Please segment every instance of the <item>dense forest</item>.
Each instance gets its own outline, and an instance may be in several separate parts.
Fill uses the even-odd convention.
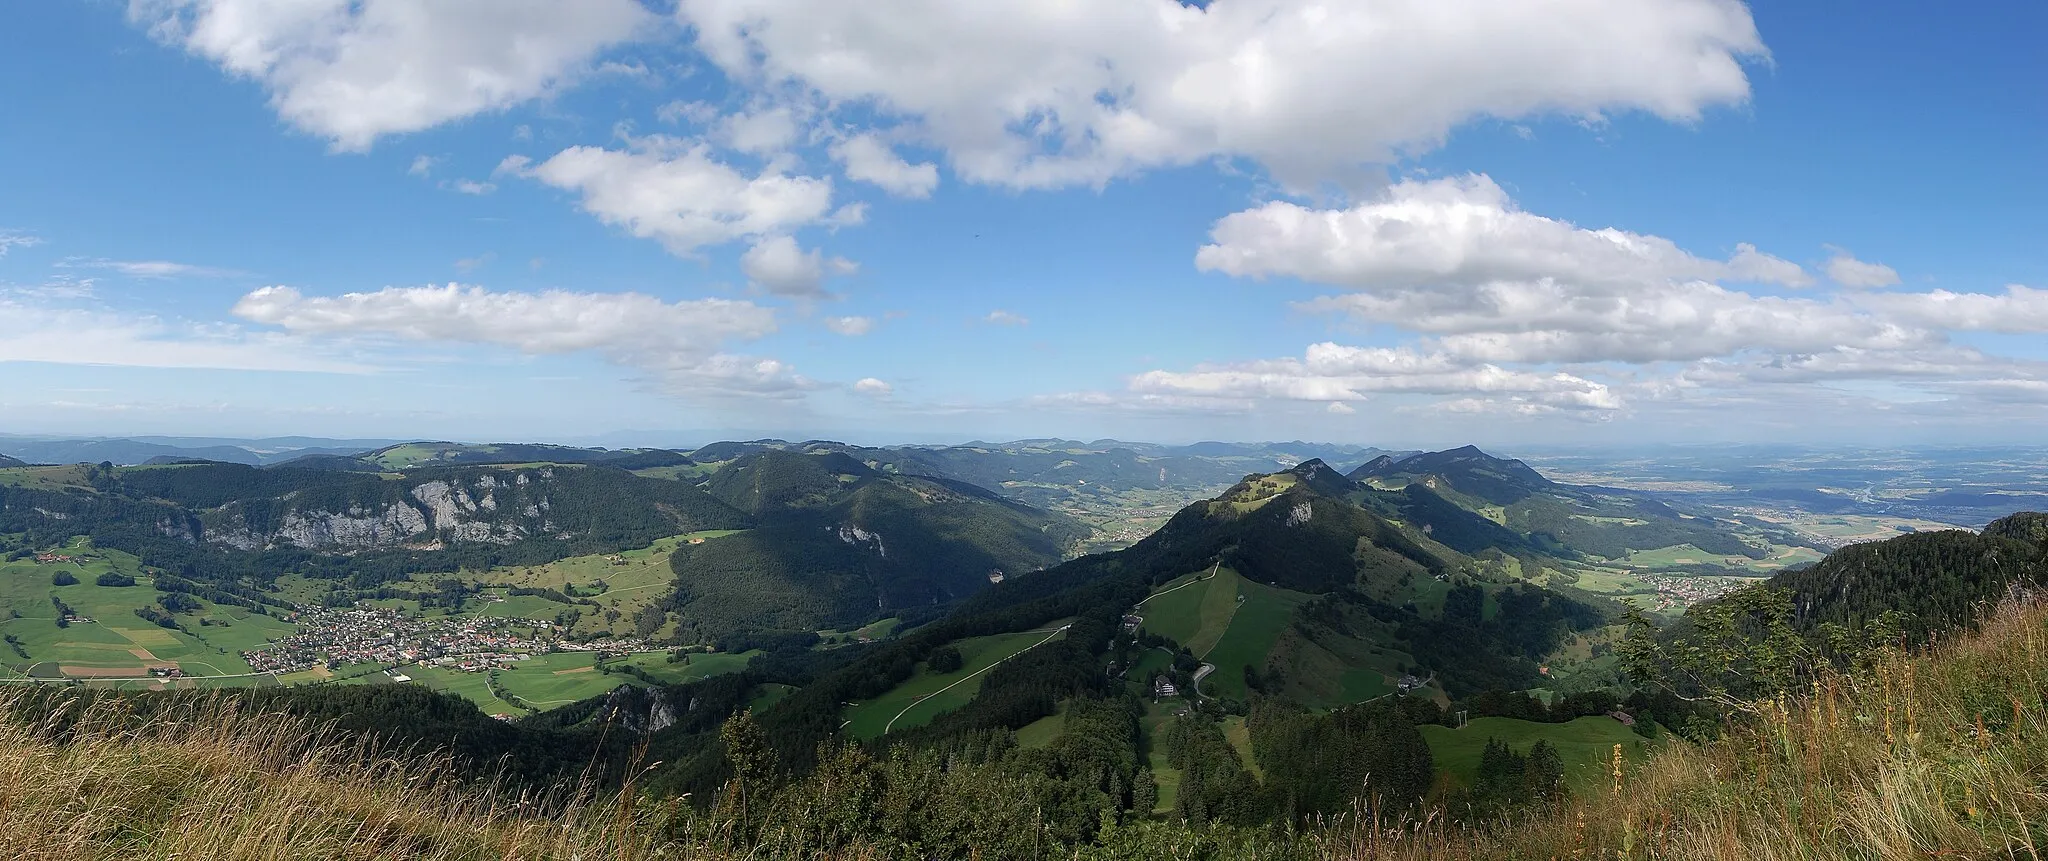
[[[947,479],[884,474],[840,451],[806,454],[770,449],[738,455],[706,480],[708,493],[757,519],[761,527],[748,534],[681,548],[670,560],[678,581],[672,605],[701,639],[718,640],[738,634],[856,626],[871,619],[949,605],[999,580],[1059,563],[1087,530],[1070,518],[1009,501],[987,490]]]

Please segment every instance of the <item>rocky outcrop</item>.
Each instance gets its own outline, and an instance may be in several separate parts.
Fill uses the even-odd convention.
[[[193,520],[188,517],[180,515],[160,517],[155,526],[158,533],[189,544],[198,542],[199,538],[198,531]]]
[[[882,537],[879,533],[869,532],[857,526],[845,525],[836,528],[837,537],[843,542],[852,545],[872,546],[879,555],[886,557],[887,553]]]
[[[290,511],[272,538],[272,543],[287,543],[306,549],[336,549],[356,551],[395,546],[414,540],[429,531],[425,516],[411,505],[397,504],[384,508],[382,512],[356,507],[342,513],[323,511]]]
[[[253,517],[242,507],[266,502],[238,502],[206,514],[205,541],[238,549],[253,550],[287,546],[310,550],[348,553],[413,546],[431,542],[509,544],[534,537],[564,537],[568,535],[549,520],[550,502],[546,495],[553,470],[424,480],[376,503],[355,503],[342,507],[313,507],[295,493],[270,502],[285,510],[269,517]],[[273,523],[265,529],[252,526],[252,522]]]
[[[607,695],[596,716],[596,722],[612,724],[632,733],[655,733],[674,725],[678,718],[676,707],[667,693],[622,684]],[[698,703],[693,699],[688,706],[693,710]]]

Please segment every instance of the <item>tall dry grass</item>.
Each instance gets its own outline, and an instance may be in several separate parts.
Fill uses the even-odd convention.
[[[574,786],[544,795],[519,795],[455,781],[444,758],[380,755],[367,745],[342,742],[285,715],[250,713],[229,696],[187,702],[144,717],[116,700],[81,701],[33,719],[19,716],[43,710],[18,708],[21,692],[0,695],[0,859],[265,859],[532,859],[693,858],[699,855],[663,842],[660,827],[673,810],[639,805],[632,794],[603,796]]]
[[[1508,827],[1482,831],[1462,830],[1434,820],[1376,828],[1338,822],[1316,839],[1314,855],[1327,859],[1648,859],[1679,861],[1804,861],[1808,859],[2032,859],[2048,855],[2048,603],[2014,599],[1990,614],[1978,632],[1916,653],[1886,652],[1868,673],[1825,675],[1799,694],[1746,704],[1723,738],[1708,745],[1670,744],[1637,768],[1616,763],[1615,786]]]

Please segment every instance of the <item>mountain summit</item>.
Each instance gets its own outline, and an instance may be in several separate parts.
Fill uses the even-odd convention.
[[[1383,455],[1351,473],[1349,478],[1356,481],[1368,481],[1372,479],[1404,479],[1421,482],[1433,489],[1440,489],[1429,479],[1436,479],[1449,485],[1451,490],[1501,505],[1513,504],[1536,494],[1555,489],[1558,485],[1521,461],[1495,457],[1474,446],[1469,445],[1457,449],[1417,454],[1397,461]]]

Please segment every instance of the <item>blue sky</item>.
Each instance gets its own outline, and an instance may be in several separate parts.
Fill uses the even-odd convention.
[[[1119,0],[1094,4],[696,0],[670,2],[140,0],[0,7],[0,432],[258,434],[636,441],[761,433],[893,442],[1036,436],[1327,440],[1394,445],[1654,441],[2026,441],[2048,411],[2048,220],[2037,200],[2048,187],[2048,68],[2029,38],[2048,29],[2048,7],[2019,2],[1937,10],[1901,2],[1744,5],[1716,0],[1369,2]]]

